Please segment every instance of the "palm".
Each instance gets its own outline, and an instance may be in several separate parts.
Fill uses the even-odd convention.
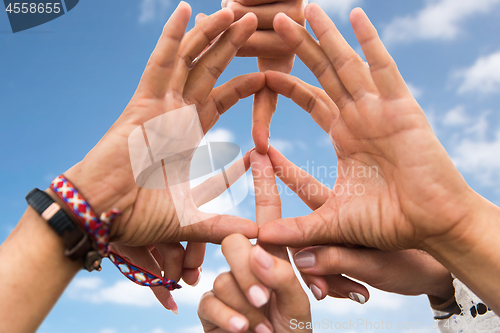
[[[340,113],[339,120],[332,125],[331,136],[338,146],[339,170],[340,174],[337,183],[345,188],[350,184],[351,194],[336,195],[334,204],[338,206],[339,230],[348,242],[386,249],[399,249],[411,239],[417,240],[444,232],[450,226],[434,219],[434,215],[453,201],[453,193],[450,189],[460,176],[455,170],[444,149],[438,142],[417,102],[410,96],[394,100],[389,100],[376,96],[368,96],[363,101],[349,103]],[[415,235],[415,216],[419,216],[420,221],[427,221],[423,234]],[[356,227],[360,230],[369,230],[376,237],[353,231]],[[370,239],[387,240],[382,243],[373,243]]]

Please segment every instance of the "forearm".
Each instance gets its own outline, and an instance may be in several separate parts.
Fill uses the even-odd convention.
[[[466,285],[492,309],[497,313],[500,313],[500,243],[498,239],[500,232],[500,208],[478,196],[476,208],[459,227],[452,230],[445,236],[429,240],[425,246],[427,251],[438,260]]]
[[[0,247],[0,261],[2,265],[0,272],[0,321],[1,325],[0,332],[35,332],[61,295],[74,276],[82,267],[80,263],[71,261],[64,256],[64,245],[62,240],[32,208],[28,208],[13,232]]]

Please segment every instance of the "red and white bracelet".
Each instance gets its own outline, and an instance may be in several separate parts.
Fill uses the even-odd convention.
[[[120,213],[117,209],[101,214],[99,220],[88,203],[78,191],[74,185],[62,175],[55,178],[51,184],[51,188],[56,195],[62,200],[71,211],[79,224],[92,239],[100,255],[109,258],[120,271],[124,275],[130,280],[135,283],[144,286],[163,286],[169,290],[174,290],[182,287],[176,282],[154,274],[147,270],[132,263],[117,253],[109,250],[109,237],[111,224]]]

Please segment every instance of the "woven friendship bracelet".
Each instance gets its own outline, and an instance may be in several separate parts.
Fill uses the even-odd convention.
[[[111,224],[116,217],[121,213],[116,209],[103,213],[99,219],[93,211],[88,203],[72,184],[66,179],[63,174],[53,180],[51,184],[51,188],[73,213],[79,223],[94,242],[100,255],[109,258],[114,265],[119,269],[121,273],[134,283],[144,286],[163,286],[169,290],[174,290],[182,287],[174,281],[160,277],[132,263],[121,256],[117,253],[109,250],[109,237]]]

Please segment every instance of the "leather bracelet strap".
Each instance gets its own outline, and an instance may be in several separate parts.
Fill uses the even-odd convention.
[[[29,192],[26,198],[27,203],[37,212],[62,239],[66,249],[64,254],[73,261],[81,260],[85,268],[90,271],[100,268],[101,258],[94,249],[93,243],[85,232],[79,228],[65,212],[58,203],[57,203],[46,193],[36,188]]]

